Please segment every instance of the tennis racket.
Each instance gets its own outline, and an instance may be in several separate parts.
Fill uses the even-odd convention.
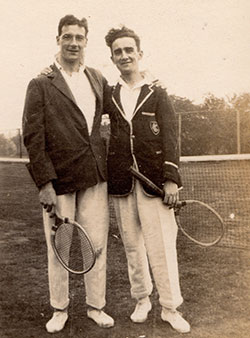
[[[77,274],[82,274],[86,273],[91,270],[95,263],[96,259],[96,253],[94,247],[90,238],[86,232],[77,222],[73,221],[68,218],[61,217],[55,213],[52,213],[50,217],[55,219],[51,231],[51,243],[56,256],[59,261],[66,270],[72,273]]]
[[[206,247],[212,246],[220,242],[224,234],[224,224],[222,219],[218,212],[209,205],[201,201],[195,200],[186,200],[184,201],[179,201],[174,209],[177,223],[179,227],[182,232],[187,238],[195,243],[200,245]],[[133,176],[146,185],[160,197],[163,199],[164,197],[164,191],[157,186],[150,180],[133,167],[130,167],[129,171],[131,172]]]

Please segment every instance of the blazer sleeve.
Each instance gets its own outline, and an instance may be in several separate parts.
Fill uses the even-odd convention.
[[[163,176],[165,180],[172,180],[177,184],[179,188],[182,186],[181,182],[181,178],[179,172],[179,157],[178,136],[177,129],[176,114],[170,99],[168,95],[164,89],[159,88],[158,111],[158,122],[160,127],[162,138],[162,149],[164,162],[163,163]]]
[[[34,181],[38,188],[47,183],[57,178],[57,176],[52,162],[48,155],[46,148],[45,123],[45,111],[46,105],[44,101],[43,92],[41,87],[39,84],[37,79],[33,79],[29,84],[27,89],[22,121],[23,125],[23,140],[28,153],[30,162],[27,166],[30,173]]]

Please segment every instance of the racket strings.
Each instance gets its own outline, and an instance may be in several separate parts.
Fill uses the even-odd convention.
[[[62,262],[66,265],[68,269],[74,272],[83,272],[88,270],[92,267],[95,255],[91,245],[84,231],[78,227],[71,223],[63,223],[56,232],[55,239],[55,248]]]
[[[222,225],[220,220],[216,214],[211,210],[203,205],[196,203],[191,203],[182,208],[181,209],[177,217],[177,221],[184,231],[191,237],[197,241],[203,243],[211,243],[217,240],[221,236],[222,230]]]

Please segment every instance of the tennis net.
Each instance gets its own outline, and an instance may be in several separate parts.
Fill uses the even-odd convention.
[[[209,204],[220,214],[223,219],[225,227],[225,234],[219,245],[245,249],[250,249],[250,154],[243,154],[239,155],[218,155],[185,157],[181,157],[181,163],[180,168],[183,184],[183,188],[180,193],[180,199],[196,199]],[[0,162],[27,162],[27,159],[0,158]],[[116,223],[113,207],[110,204],[111,218],[111,224]]]
[[[209,204],[220,214],[223,219],[225,227],[225,234],[219,245],[241,248],[250,248],[250,158],[250,154],[242,154],[240,155],[221,155],[209,156],[181,157],[181,163],[180,170],[183,182],[183,189],[180,193],[180,199],[197,199]]]

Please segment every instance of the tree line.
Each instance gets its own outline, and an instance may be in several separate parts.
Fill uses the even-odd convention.
[[[246,153],[250,153],[250,93],[244,93],[239,95],[235,95],[231,98],[226,99],[217,97],[212,94],[208,94],[205,98],[202,104],[196,105],[188,99],[172,95],[171,98],[178,115],[178,127],[180,134],[180,150],[182,156],[211,155]]]
[[[201,104],[194,104],[191,100],[175,95],[170,95],[172,102],[177,113],[177,125],[180,135],[180,151],[182,156],[208,155],[245,153],[250,153],[250,93],[245,93],[228,98],[219,98],[209,92],[206,96]],[[17,157],[26,157],[27,153],[22,141],[21,135],[21,131],[17,130],[16,134],[10,138],[3,133],[0,133],[0,156]],[[108,141],[109,129],[108,119],[104,119],[101,128],[101,132],[104,138]]]

